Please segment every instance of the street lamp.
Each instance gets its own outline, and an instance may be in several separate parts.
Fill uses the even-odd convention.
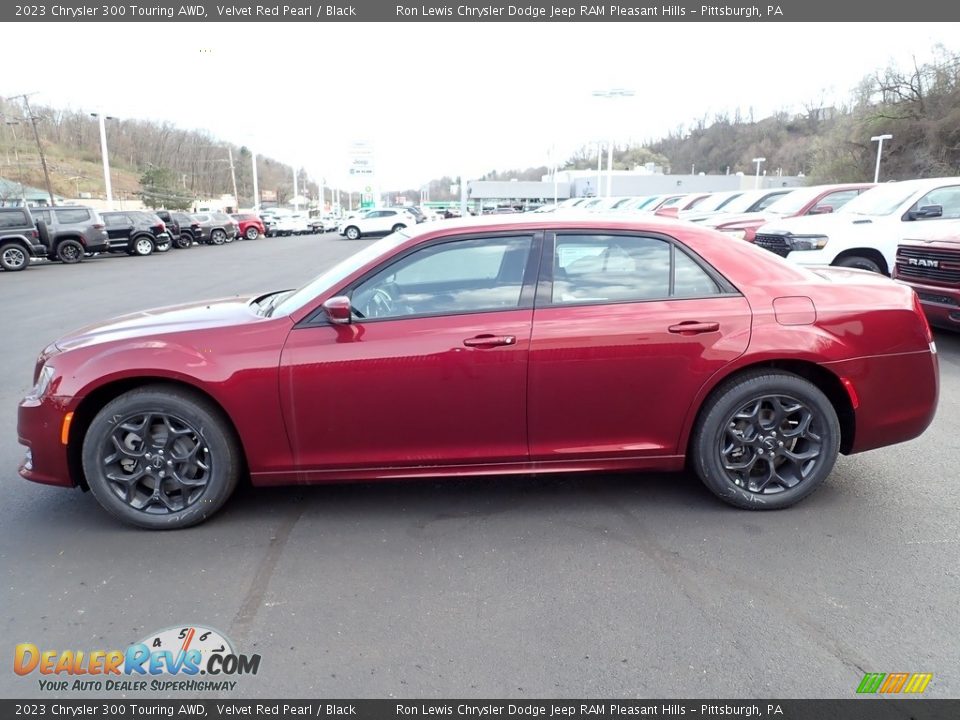
[[[109,165],[105,125],[105,120],[117,120],[116,117],[106,115],[102,113],[90,113],[91,116],[98,118],[100,138],[106,197],[108,209],[113,210],[113,199]]]
[[[879,177],[880,163],[883,144],[884,140],[891,140],[893,136],[890,134],[885,134],[871,137],[871,142],[878,142],[877,154],[875,170],[874,183],[878,183]]]
[[[752,158],[752,162],[756,163],[756,170],[755,189],[759,189],[760,181],[760,165],[767,160],[763,157]]]
[[[592,95],[599,98],[620,98],[633,97],[636,93],[632,90],[621,88],[615,88],[608,90],[593,90]],[[612,172],[613,150],[613,139],[610,137],[608,145],[607,180],[607,197],[612,196]],[[600,193],[600,165],[602,161],[602,149],[598,151],[598,196]]]
[[[78,200],[80,196],[79,185],[79,181],[83,179],[87,179],[87,176],[72,176],[68,179],[76,183],[76,197]]]

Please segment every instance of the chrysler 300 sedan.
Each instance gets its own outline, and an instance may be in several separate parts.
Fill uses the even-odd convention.
[[[782,509],[811,494],[830,473],[838,453],[855,453],[915,438],[932,422],[938,398],[938,364],[930,330],[913,290],[871,273],[840,268],[810,269],[789,265],[776,255],[690,224],[656,218],[552,217],[541,215],[463,221],[394,233],[333,267],[302,288],[140,312],[66,336],[45,348],[36,362],[33,389],[20,405],[18,435],[26,450],[20,474],[36,482],[91,490],[107,512],[144,528],[179,528],[200,522],[222,507],[242,477],[257,485],[583,471],[693,470],[718,498],[743,509]]]

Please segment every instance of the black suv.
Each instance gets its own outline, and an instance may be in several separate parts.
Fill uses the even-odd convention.
[[[108,238],[103,221],[95,209],[83,206],[52,207],[32,208],[34,219],[41,221],[46,227],[49,238],[41,238],[47,247],[47,258],[51,260],[59,260],[65,263],[76,263],[81,261],[86,254],[106,251]]]
[[[153,213],[144,211],[121,211],[119,212],[104,212],[102,215],[109,238],[107,242],[109,252],[126,252],[131,255],[146,256],[156,251],[163,252],[171,247],[171,239],[162,220]]]
[[[7,271],[21,271],[29,266],[31,257],[43,258],[47,255],[46,246],[41,243],[41,231],[45,231],[33,218],[29,209],[25,207],[0,208],[0,267]]]
[[[154,213],[163,221],[170,235],[175,248],[184,249],[192,247],[193,243],[198,232],[199,224],[192,220],[186,213],[166,210],[158,210]]]

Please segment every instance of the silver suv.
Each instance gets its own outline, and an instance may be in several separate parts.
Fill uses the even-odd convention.
[[[81,261],[85,254],[107,251],[108,236],[104,222],[95,209],[84,206],[64,206],[56,207],[31,208],[34,218],[45,222],[49,236],[49,242],[47,250],[48,259],[61,261],[65,263],[76,263]]]

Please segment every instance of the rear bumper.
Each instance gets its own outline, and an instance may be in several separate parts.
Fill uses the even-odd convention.
[[[18,408],[18,442],[27,447],[27,452],[19,467],[19,474],[27,480],[44,484],[66,487],[72,487],[76,485],[70,475],[67,454],[67,447],[59,441],[64,417],[66,413],[65,404],[57,398],[46,397],[40,400],[23,399]]]
[[[911,440],[923,433],[933,420],[937,409],[939,392],[939,370],[937,355],[928,350],[909,353],[868,357],[826,364],[839,378],[850,382],[860,404],[855,410],[855,435],[850,452],[855,453]]]

